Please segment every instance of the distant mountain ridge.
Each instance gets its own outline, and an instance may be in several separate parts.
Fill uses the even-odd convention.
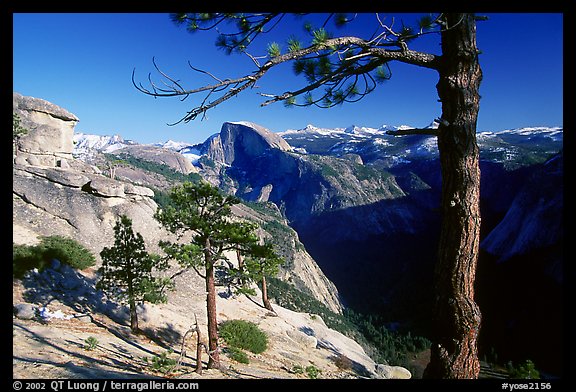
[[[378,129],[366,127],[353,126],[345,128],[324,129],[309,125],[301,130],[290,130],[279,133],[297,152],[339,156],[352,153],[360,155],[365,163],[371,162],[385,158],[389,160],[387,167],[400,163],[407,163],[413,160],[430,159],[437,157],[437,139],[433,136],[421,135],[397,136],[386,134],[390,130],[400,130],[413,128],[407,125],[395,126],[384,125]],[[563,138],[563,127],[528,127],[495,131],[483,131],[477,133],[477,139],[481,152],[481,158],[489,160],[502,162],[523,158],[522,147],[528,144],[533,145],[539,142],[541,152],[550,154],[558,151],[562,144]],[[438,124],[432,123],[427,128],[436,129]]]
[[[130,140],[126,140],[119,135],[105,136],[75,132],[73,135],[73,141],[74,145],[73,156],[77,158],[87,156],[95,152],[95,151],[107,153],[123,148],[129,145],[134,145],[139,143]]]
[[[340,156],[348,154],[359,154],[366,164],[381,158],[390,161],[384,165],[389,167],[401,163],[407,163],[413,160],[437,158],[437,143],[435,137],[426,135],[398,136],[389,135],[385,132],[413,128],[408,125],[393,126],[384,124],[379,128],[375,128],[352,125],[345,128],[320,128],[309,123],[305,128],[274,133],[288,143],[295,152],[302,154],[314,154]],[[477,139],[481,152],[481,158],[496,162],[514,161],[523,158],[525,153],[524,148],[528,145],[532,148],[538,143],[541,154],[551,154],[558,151],[563,145],[563,127],[535,126],[493,131],[482,131],[477,133]],[[137,141],[123,139],[120,135],[101,136],[84,133],[74,133],[74,156],[83,156],[94,150],[102,152],[111,152],[129,145],[140,145]],[[210,142],[220,134],[216,133],[203,142],[194,144],[184,141],[169,140],[164,142],[157,142],[150,145],[164,148],[180,153],[194,164],[206,153]],[[255,124],[248,122],[236,122],[254,128]],[[433,122],[426,128],[437,129],[437,124]]]

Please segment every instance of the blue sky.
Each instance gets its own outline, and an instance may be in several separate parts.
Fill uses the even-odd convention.
[[[162,142],[169,139],[196,143],[219,131],[224,121],[252,121],[274,131],[303,128],[308,124],[329,128],[354,125],[378,128],[384,124],[424,127],[442,113],[436,91],[437,75],[434,71],[398,63],[392,63],[392,78],[360,102],[329,109],[303,108],[285,108],[281,102],[261,108],[264,99],[256,93],[277,93],[303,86],[304,80],[293,75],[289,66],[269,72],[261,81],[258,89],[245,91],[240,95],[209,111],[206,119],[170,127],[168,123],[176,122],[203,97],[190,97],[182,102],[175,98],[152,98],[137,91],[131,83],[132,70],[136,68],[136,79],[146,85],[148,73],[153,71],[152,56],[163,70],[190,88],[213,82],[210,78],[191,71],[188,62],[221,78],[234,78],[252,71],[255,67],[246,55],[228,55],[216,48],[214,31],[191,34],[171,21],[167,14],[127,13],[42,14],[18,13],[13,15],[13,91],[47,100],[65,108],[80,118],[75,131],[103,135],[117,134],[142,143]],[[480,90],[482,98],[478,123],[478,131],[500,130],[528,126],[563,126],[563,14],[497,13],[488,15],[490,20],[477,23],[480,62],[484,75]],[[289,35],[302,33],[302,20],[282,27],[256,42],[250,52],[263,56],[266,43],[273,40],[283,44]],[[413,43],[411,49],[440,54],[439,39],[435,34]],[[351,25],[348,30],[336,34],[362,35],[372,30],[373,15],[366,14],[358,27]],[[534,56],[535,49],[544,49],[545,56]],[[403,15],[407,21],[413,15]]]

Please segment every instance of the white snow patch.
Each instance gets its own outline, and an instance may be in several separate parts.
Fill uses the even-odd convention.
[[[47,306],[45,306],[39,309],[39,313],[40,317],[44,320],[56,319],[67,320],[71,319],[75,316],[71,315],[68,315],[64,314],[61,310],[57,310],[53,312],[50,311]]]

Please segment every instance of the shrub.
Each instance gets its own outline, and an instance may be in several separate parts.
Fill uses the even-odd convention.
[[[20,125],[21,120],[18,114],[14,113],[13,114],[13,140],[15,140],[27,134],[28,130]]]
[[[310,379],[317,379],[320,374],[322,371],[313,365],[310,365],[305,368],[305,371],[307,375]]]
[[[258,354],[264,352],[267,348],[268,341],[267,336],[264,332],[259,329],[257,325],[251,322],[243,320],[227,320],[229,321],[222,322],[219,327],[220,336],[229,346],[247,350],[253,353]]]
[[[88,351],[92,351],[93,350],[98,346],[99,342],[96,337],[91,336],[84,340],[85,343],[84,348],[84,349]]]
[[[249,364],[249,360],[247,354],[242,349],[235,347],[232,346],[227,348],[227,353],[229,357],[237,362],[245,364]]]
[[[85,247],[73,239],[56,235],[54,236],[44,237],[40,245],[45,248],[44,255],[48,260],[57,259],[63,263],[67,264],[76,269],[83,270],[95,265],[96,260],[93,254]]]
[[[539,371],[535,368],[535,364],[530,360],[527,360],[522,363],[515,366],[512,362],[508,362],[507,368],[510,378],[519,379],[539,379],[540,375]]]
[[[166,374],[170,373],[174,371],[177,365],[177,361],[172,358],[167,357],[174,352],[170,349],[158,355],[153,356],[150,360],[146,357],[143,358],[146,363],[151,363],[152,369],[156,371],[161,373]]]
[[[54,236],[42,237],[41,242],[37,245],[19,245],[13,244],[13,276],[17,278],[22,278],[26,272],[35,268],[41,271],[49,265],[52,259],[57,259],[63,263],[67,264],[76,269],[85,269],[94,265],[96,260],[91,252],[75,240],[56,235]]]
[[[300,365],[294,365],[291,370],[293,373],[298,374],[303,374],[304,370],[302,366]]]
[[[26,272],[35,268],[41,271],[45,268],[49,261],[45,260],[41,251],[38,246],[18,245],[13,243],[13,276],[19,279],[23,277]]]

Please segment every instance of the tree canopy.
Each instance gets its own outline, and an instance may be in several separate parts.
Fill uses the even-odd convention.
[[[269,42],[264,53],[250,54],[250,46],[262,35],[269,33],[291,17],[283,13],[246,14],[242,13],[180,13],[171,15],[172,20],[192,33],[210,30],[218,30],[216,45],[227,54],[240,54],[248,56],[254,64],[255,69],[252,73],[238,78],[221,78],[205,70],[199,69],[189,62],[192,71],[211,76],[215,83],[195,88],[188,88],[178,79],[161,70],[153,59],[154,67],[160,78],[160,83],[154,81],[150,73],[148,77],[149,87],[136,82],[134,69],[132,80],[135,87],[143,93],[159,97],[179,97],[184,100],[191,95],[200,94],[204,96],[200,104],[192,109],[178,122],[195,120],[200,114],[203,119],[206,112],[247,89],[257,87],[257,82],[266,75],[268,71],[284,63],[291,63],[294,74],[302,76],[306,83],[300,88],[280,93],[258,93],[265,98],[262,107],[280,101],[289,106],[314,106],[325,108],[349,102],[357,102],[370,93],[379,85],[392,77],[390,64],[394,61],[435,69],[440,67],[440,56],[433,54],[411,50],[407,45],[422,35],[440,32],[447,28],[444,13],[423,15],[412,27],[400,20],[378,14],[374,15],[374,29],[364,37],[356,36],[336,36],[333,32],[345,26],[354,24],[359,18],[358,14],[331,13],[327,15],[321,24],[304,23],[305,37],[301,38],[292,33],[283,43]],[[304,18],[306,14],[297,14],[296,17]]]
[[[277,260],[270,245],[259,245],[259,239],[255,232],[256,228],[255,224],[233,218],[231,207],[241,201],[237,197],[222,194],[219,190],[203,180],[198,183],[185,182],[173,188],[170,194],[170,203],[165,207],[158,210],[155,216],[158,221],[171,232],[177,235],[177,241],[161,241],[160,245],[169,258],[176,260],[184,270],[192,269],[205,280],[207,296],[207,306],[209,349],[209,368],[216,368],[220,366],[219,359],[216,302],[216,271],[219,281],[227,285],[244,286],[257,279],[262,279],[262,273],[268,273],[266,260]],[[253,262],[248,263],[249,269],[240,264],[241,255],[246,255],[260,260],[260,268],[252,268]],[[236,252],[239,261],[236,265],[229,259],[230,252]]]
[[[125,215],[121,215],[114,227],[115,241],[113,247],[104,247],[100,253],[102,260],[102,265],[99,270],[101,275],[96,286],[112,296],[129,302],[131,329],[135,332],[139,331],[136,307],[137,303],[145,301],[155,303],[166,302],[165,288],[170,286],[170,282],[162,278],[153,276],[153,271],[162,271],[168,268],[168,263],[157,255],[150,254],[146,251],[143,236],[139,233],[135,233],[132,227],[132,220]]]

